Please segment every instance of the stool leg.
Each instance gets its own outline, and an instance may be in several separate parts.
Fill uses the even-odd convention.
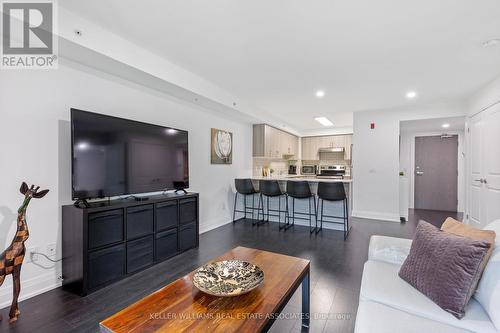
[[[281,216],[281,196],[278,196],[278,224],[280,230]]]
[[[318,213],[316,203],[316,196],[313,196],[314,203],[315,217],[315,229],[317,234],[320,230],[319,228],[318,230]]]
[[[267,197],[267,217],[266,222],[269,222],[269,218],[270,212],[269,213],[270,205],[270,199],[271,198]]]
[[[292,225],[294,225],[295,221],[295,211],[294,206],[295,208],[294,202],[295,204],[295,198],[292,198]]]
[[[322,229],[323,224],[323,220],[324,204],[324,199],[322,199],[321,202],[321,214],[320,225],[320,229]]]
[[[244,197],[244,217],[246,220],[247,216],[247,194],[245,194]]]
[[[309,197],[308,200],[308,206],[309,214],[308,212],[309,217],[310,231],[311,235],[313,233],[315,229],[312,228],[312,222],[311,205],[311,197]]]
[[[283,227],[285,231],[290,227],[290,223],[289,221],[290,217],[289,210],[289,200],[288,195],[285,194],[286,206],[286,212],[285,219],[286,225]]]
[[[255,206],[254,207],[255,201],[254,203],[255,199],[255,193],[253,193],[252,196],[252,220],[254,220],[254,216]]]
[[[237,201],[238,192],[236,192],[235,195],[234,205],[233,212],[233,223],[237,222],[235,220],[236,207]]]
[[[343,218],[344,226],[343,224],[344,230],[344,239],[345,241],[347,237],[346,230],[346,200],[343,200],[343,207],[344,209],[343,214]]]
[[[260,215],[261,202],[261,198],[262,194],[259,193],[258,196],[258,204],[257,213],[258,211],[257,217],[257,221],[259,221]],[[252,224],[253,226],[255,223],[255,221],[253,221]]]

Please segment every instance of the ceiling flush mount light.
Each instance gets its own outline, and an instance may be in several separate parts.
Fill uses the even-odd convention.
[[[333,126],[333,124],[328,118],[324,117],[315,117],[314,119],[322,125],[326,127]]]
[[[483,42],[482,45],[482,46],[486,48],[498,45],[500,44],[500,38],[494,38]]]
[[[408,91],[406,94],[406,98],[409,99],[413,99],[417,97],[417,93],[414,91]]]
[[[318,98],[323,98],[325,95],[325,91],[321,90],[317,90],[319,91],[316,91],[315,96]]]
[[[442,124],[442,128],[446,128],[445,129],[450,127],[450,124],[446,123],[444,124]]]

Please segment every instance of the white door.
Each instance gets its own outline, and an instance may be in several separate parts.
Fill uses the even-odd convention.
[[[468,209],[469,221],[480,226],[484,226],[493,221],[500,218],[500,103],[490,108],[471,118],[469,126],[470,158],[470,169],[468,189]]]
[[[482,225],[487,224],[497,219],[500,219],[500,104],[497,105],[489,109],[484,118],[484,139],[482,143],[483,147],[484,165],[483,167],[484,171],[483,177],[484,181],[483,185],[485,194],[483,205],[485,205],[484,210],[484,221],[482,221]]]
[[[468,208],[469,221],[481,225],[481,215],[482,211],[481,207],[483,191],[482,186],[482,168],[483,156],[482,152],[483,148],[482,141],[482,130],[483,125],[482,118],[482,114],[478,114],[470,119],[468,134],[469,134],[469,151],[470,159],[469,168],[470,172],[469,176],[468,193],[469,193]]]

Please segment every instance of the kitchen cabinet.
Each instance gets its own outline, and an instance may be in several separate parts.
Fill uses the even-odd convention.
[[[352,135],[333,135],[331,136],[327,136],[305,137],[301,138],[302,146],[302,160],[318,160],[319,156],[318,152],[320,148],[344,148],[344,159],[351,160],[351,153]]]
[[[352,140],[353,136],[351,135],[345,135],[345,146],[344,159],[347,160],[352,160]]]
[[[268,125],[264,124],[253,125],[253,157],[259,157],[276,158],[278,159],[297,156],[298,152],[298,142],[299,138],[296,136]]]

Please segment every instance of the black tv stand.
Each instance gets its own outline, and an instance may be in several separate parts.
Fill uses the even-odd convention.
[[[78,199],[78,200],[74,202],[74,206],[80,208],[89,208],[90,206],[90,205],[86,199]]]
[[[176,193],[176,194],[180,192],[184,192],[182,193],[187,194],[189,193],[184,189],[176,189],[174,193]]]
[[[149,195],[149,201],[139,202],[131,199],[89,202],[90,207],[84,208],[68,205],[62,206],[62,263],[63,287],[80,295],[86,295],[115,282],[198,246],[199,242],[199,197],[196,192],[185,195],[171,193],[164,195]],[[176,271],[176,260],[165,264],[169,271]]]

